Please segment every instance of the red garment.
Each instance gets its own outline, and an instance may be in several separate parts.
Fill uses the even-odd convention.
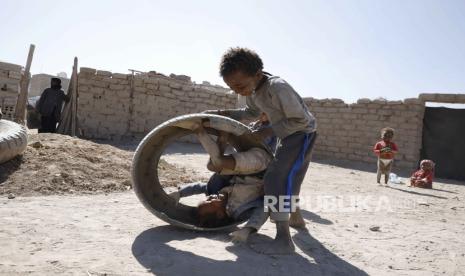
[[[429,188],[429,189],[433,188],[433,171],[425,171],[421,169],[412,174],[413,181],[412,182],[412,186],[418,187],[421,188]],[[415,182],[419,180],[425,179],[426,177],[426,183],[417,184],[413,182]]]
[[[387,159],[392,159],[394,158],[394,154],[393,151],[397,152],[398,150],[397,146],[395,143],[391,142],[387,142],[387,144],[384,140],[380,140],[382,141],[377,142],[374,147],[373,150],[380,158]],[[383,149],[386,149],[389,148],[392,150],[387,152],[382,152]]]

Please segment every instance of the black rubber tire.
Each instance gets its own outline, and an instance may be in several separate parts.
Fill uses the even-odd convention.
[[[197,216],[197,208],[185,205],[180,203],[178,204],[170,197],[165,192],[159,182],[157,169],[160,158],[167,145],[175,140],[192,133],[191,129],[194,124],[206,120],[210,121],[210,127],[206,130],[214,135],[215,130],[225,131],[231,133],[230,140],[235,146],[236,150],[241,151],[247,150],[253,147],[259,147],[269,150],[261,141],[257,141],[251,134],[250,129],[242,123],[223,116],[207,114],[192,114],[174,118],[160,125],[147,134],[138,146],[133,159],[131,172],[134,190],[139,199],[147,209],[159,218],[173,225],[188,229],[201,231],[224,230],[235,226],[244,221],[235,221],[221,227],[211,228],[202,227],[198,225]]]
[[[27,146],[27,129],[23,126],[14,122],[6,120],[0,120],[0,164],[10,160],[15,157],[23,153]]]

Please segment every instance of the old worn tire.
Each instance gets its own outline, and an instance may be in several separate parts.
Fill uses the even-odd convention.
[[[160,125],[151,131],[141,142],[138,146],[133,159],[131,172],[134,190],[139,199],[147,209],[159,218],[171,224],[176,226],[193,230],[207,231],[228,229],[242,222],[243,221],[232,221],[225,225],[214,228],[199,227],[197,219],[197,208],[185,205],[181,203],[177,204],[172,198],[167,195],[160,184],[158,177],[158,163],[163,152],[168,145],[175,140],[192,133],[191,129],[195,123],[206,120],[210,121],[210,128],[206,129],[211,133],[217,130],[221,130],[231,133],[230,138],[235,145],[236,150],[241,151],[247,150],[253,147],[259,147],[267,149],[263,143],[254,139],[249,128],[243,124],[229,118],[217,115],[205,114],[192,114],[174,118]]]
[[[23,153],[27,146],[27,131],[25,127],[19,124],[6,120],[0,120],[0,164],[5,162]]]

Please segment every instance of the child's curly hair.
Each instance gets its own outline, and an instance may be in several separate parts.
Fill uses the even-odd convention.
[[[386,128],[381,129],[381,138],[383,138],[385,136],[392,138],[394,135],[394,129],[389,127],[384,127]]]
[[[249,49],[245,48],[238,47],[234,47],[225,52],[221,60],[220,65],[220,76],[223,77],[227,76],[237,71],[241,71],[246,74],[250,76],[254,75],[258,72],[263,69],[263,63],[261,59],[257,53]]]

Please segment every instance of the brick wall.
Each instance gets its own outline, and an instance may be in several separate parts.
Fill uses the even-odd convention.
[[[199,112],[209,109],[230,108],[235,108],[237,101],[237,96],[224,87],[209,85],[208,83],[196,84],[190,81],[190,77],[186,76],[171,75],[169,77],[153,72],[137,74],[134,77],[130,74],[121,74],[81,67],[78,79],[78,89],[79,93],[78,108],[79,123],[85,137],[93,138],[116,139],[122,136],[132,136],[141,137],[161,123],[176,116]]]
[[[314,154],[316,158],[331,158],[341,160],[349,160],[367,162],[375,162],[376,158],[372,151],[374,144],[380,140],[380,130],[384,127],[391,127],[395,129],[395,135],[393,141],[399,146],[399,153],[396,158],[396,166],[410,169],[415,168],[420,157],[420,151],[422,140],[422,129],[424,109],[424,102],[416,98],[399,101],[393,101],[360,99],[357,103],[347,104],[339,99],[325,99],[319,100],[308,97],[305,101],[317,119],[319,136],[315,146]]]
[[[19,65],[4,62],[0,62],[0,107],[2,110],[3,115],[4,113],[3,119],[13,120],[14,118],[15,108],[20,86],[20,82],[22,74],[22,67]]]
[[[171,74],[169,77],[153,72],[135,75],[121,74],[87,68],[81,68],[79,76],[79,91],[78,114],[85,137],[93,138],[116,139],[123,136],[142,136],[161,123],[176,116],[198,112],[208,109],[233,108],[244,105],[241,100],[227,89],[220,86],[213,86],[206,82],[199,84],[192,83],[189,76]],[[423,119],[426,101],[457,103],[465,102],[465,94],[421,94],[419,97],[396,101],[361,99],[353,104],[347,104],[339,99],[321,99],[305,98],[305,102],[317,119],[319,136],[314,152],[316,158],[329,158],[339,160],[357,161],[374,163],[376,158],[371,149],[380,139],[380,130],[385,127],[395,128],[394,142],[400,147],[395,163],[396,168],[415,169],[418,164],[422,142]]]

